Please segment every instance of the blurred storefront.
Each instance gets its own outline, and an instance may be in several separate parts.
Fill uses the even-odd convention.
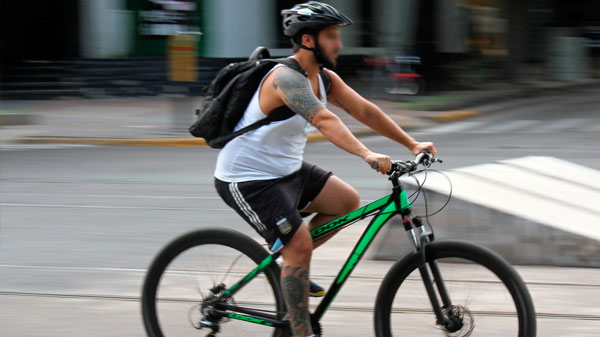
[[[562,0],[332,0],[326,1],[353,18],[355,24],[344,29],[342,59],[352,59],[351,69],[362,59],[351,56],[390,54],[420,57],[420,71],[429,82],[441,86],[454,85],[459,89],[463,82],[475,86],[497,80],[516,79],[538,76],[559,80],[600,75],[600,7],[595,0],[566,1]],[[280,11],[302,1],[284,0],[66,0],[59,1],[23,0],[1,2],[0,21],[2,65],[10,70],[11,64],[25,60],[34,61],[87,59],[102,60],[140,58],[164,58],[174,54],[168,44],[177,35],[187,36],[186,41],[194,45],[187,48],[199,58],[224,59],[247,57],[256,46],[267,46],[275,56],[291,53],[289,39],[282,35]]]

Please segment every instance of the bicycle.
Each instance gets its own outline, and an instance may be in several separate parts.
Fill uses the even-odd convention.
[[[487,248],[466,242],[450,240],[435,241],[432,225],[412,213],[409,198],[399,177],[427,170],[433,163],[442,161],[423,151],[411,161],[393,161],[391,170],[387,172],[392,185],[392,193],[312,230],[311,235],[315,241],[369,216],[373,217],[311,317],[314,332],[320,334],[322,317],[384,224],[398,214],[412,244],[412,252],[394,264],[384,277],[376,297],[374,315],[375,334],[379,337],[387,337],[406,334],[419,335],[469,336],[473,335],[492,336],[535,337],[536,333],[536,318],[532,299],[521,277],[504,258]],[[206,330],[211,337],[222,333],[234,336],[254,336],[250,328],[256,328],[256,336],[270,335],[279,337],[291,335],[284,300],[279,284],[280,267],[275,261],[280,255],[274,247],[270,252],[248,236],[230,229],[212,228],[191,232],[171,241],[155,258],[147,271],[142,290],[142,316],[147,335],[154,337],[170,336],[178,332],[189,333],[191,329]],[[199,258],[205,258],[201,268],[185,267],[174,260],[197,249],[202,250],[191,262],[200,265]],[[183,281],[193,279],[194,289],[183,289]],[[208,278],[207,285],[200,286],[200,278]],[[232,258],[231,263],[221,263],[222,258]],[[170,324],[166,317],[174,316],[177,320]],[[473,301],[483,295],[482,303]],[[423,301],[428,308],[419,307]],[[419,192],[423,186],[417,182]],[[417,307],[407,305],[417,302]],[[158,290],[163,284],[166,290]],[[188,321],[183,325],[183,316]],[[164,313],[158,313],[159,306]]]

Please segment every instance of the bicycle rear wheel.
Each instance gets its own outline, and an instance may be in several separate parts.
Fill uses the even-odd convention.
[[[386,275],[378,292],[375,309],[375,328],[377,337],[406,336],[447,336],[458,337],[475,336],[516,337],[536,337],[536,320],[534,307],[529,293],[523,281],[513,268],[499,255],[486,248],[460,241],[440,241],[429,243],[426,247],[427,262],[435,261],[452,304],[450,307],[444,307],[440,299],[440,304],[445,315],[455,315],[461,323],[458,331],[449,331],[444,327],[437,324],[431,303],[418,268],[421,262],[421,253],[409,255],[395,264]],[[440,297],[432,276],[431,267],[428,268],[432,284],[438,297]]]
[[[172,241],[155,257],[147,272],[142,291],[142,316],[147,335],[153,337],[190,336],[201,332],[204,336],[213,330],[205,325],[199,332],[201,321],[218,324],[218,336],[273,336],[280,337],[286,335],[284,330],[225,317],[206,316],[202,309],[205,304],[221,294],[226,289],[240,280],[258,265],[269,253],[254,240],[236,231],[224,229],[207,229],[188,233]],[[280,320],[285,316],[285,305],[279,285],[279,277],[280,269],[276,263],[272,263],[234,295],[226,304],[257,310],[271,315]]]

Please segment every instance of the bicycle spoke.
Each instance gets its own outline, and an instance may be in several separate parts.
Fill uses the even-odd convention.
[[[506,336],[514,337],[518,336],[518,319],[515,306],[508,290],[500,280],[492,272],[481,266],[469,263],[465,260],[449,259],[440,259],[437,263],[453,305],[457,312],[463,315],[463,328],[455,332],[449,332],[436,324],[436,318],[431,308],[427,294],[418,271],[413,272],[398,291],[393,301],[391,320],[392,335],[397,336],[407,335],[416,336]],[[447,307],[444,312],[448,312]]]
[[[162,274],[161,278],[156,291],[156,312],[162,333],[164,337],[183,336],[200,333],[207,334],[212,330],[208,328],[198,331],[202,319],[207,322],[206,318],[201,309],[204,302],[221,295],[222,291],[240,280],[258,264],[238,250],[225,246],[213,244],[206,244],[190,248],[181,253],[172,260]],[[227,311],[225,307],[220,311],[235,313],[235,309],[239,306],[238,314],[253,316],[252,310],[272,318],[279,317],[273,290],[266,276],[262,272],[226,302],[233,311]],[[258,324],[254,324],[241,320],[224,317],[215,321],[219,326],[219,336],[242,336],[247,337],[272,335],[275,331],[272,327]],[[224,286],[219,290],[214,288],[220,284]]]

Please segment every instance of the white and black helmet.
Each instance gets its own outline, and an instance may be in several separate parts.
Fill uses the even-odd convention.
[[[315,1],[308,1],[310,2],[295,5],[294,8],[282,10],[281,14],[283,17],[283,24],[284,34],[289,37],[294,37],[301,30],[305,28],[317,31],[330,25],[334,25],[342,27],[352,24],[352,20],[342,13],[337,10],[332,6],[327,4]]]

